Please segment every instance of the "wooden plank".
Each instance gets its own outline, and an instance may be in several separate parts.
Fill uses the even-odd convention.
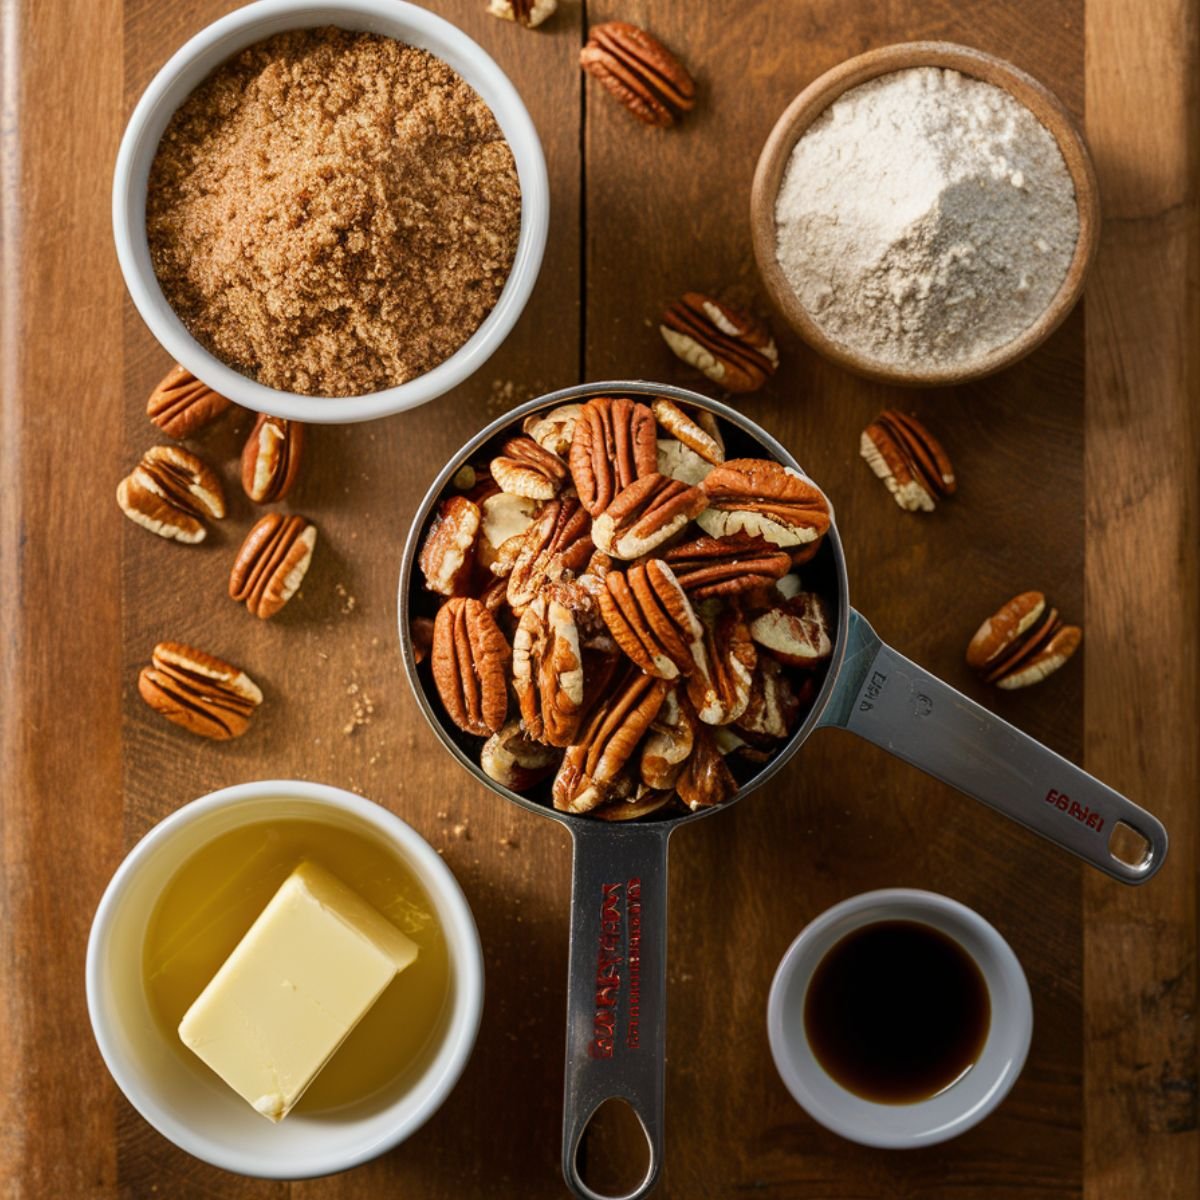
[[[1089,290],[1087,449],[1087,766],[1155,809],[1171,831],[1171,852],[1163,873],[1135,895],[1091,877],[1085,882],[1086,1117],[1085,1194],[1091,1200],[1124,1200],[1133,1196],[1190,1198],[1200,1194],[1200,1146],[1197,1044],[1197,887],[1200,690],[1197,656],[1200,598],[1197,554],[1200,351],[1197,347],[1200,232],[1196,186],[1200,21],[1195,4],[1166,2],[1146,6],[1089,0],[1087,12],[1087,115],[1105,211],[1101,249]]]
[[[871,747],[829,732],[816,736],[777,781],[733,811],[682,832],[673,844],[666,1195],[685,1197],[754,1188],[769,1196],[1075,1196],[1080,1185],[1081,959],[1079,868],[1065,856]],[[961,661],[966,642],[983,616],[1017,590],[1044,587],[1067,613],[1082,615],[1083,527],[1083,319],[1078,312],[1044,349],[1018,368],[967,389],[902,394],[849,377],[782,335],[783,366],[772,385],[740,406],[792,448],[835,501],[847,550],[854,600],[887,640],[1058,749],[1075,757],[1081,750],[1081,671],[1075,663],[1043,688],[1003,697],[972,682]],[[666,134],[640,128],[597,87],[588,88],[585,163],[588,227],[586,332],[588,377],[656,377],[711,392],[711,384],[670,357],[654,324],[665,304],[688,288],[761,302],[750,247],[747,197],[757,152],[785,104],[819,72],[868,47],[923,37],[965,41],[1011,59],[1050,85],[1078,115],[1083,101],[1082,4],[1040,4],[1037,39],[1030,39],[1027,5],[746,3],[733,21],[718,7],[593,2],[589,21],[623,18],[648,25],[694,69],[702,92],[697,110]],[[917,885],[948,893],[978,908],[1009,938],[1026,967],[1035,997],[1035,1035],[1028,1068],[1007,1103],[985,1124],[952,1144],[905,1156],[862,1150],[826,1133],[799,1111],[776,1076],[763,1033],[765,996],[778,958],[807,919],[848,894],[885,885]],[[929,518],[902,515],[857,456],[858,432],[887,402],[914,406],[945,439],[960,473],[962,492]]]
[[[0,30],[4,111],[0,344],[0,593],[0,761],[3,765],[3,867],[0,892],[0,1185],[5,1195],[36,1197],[100,1195],[111,1190],[117,1172],[111,1128],[117,1100],[88,1030],[83,988],[84,947],[91,914],[122,849],[119,730],[119,532],[111,501],[120,448],[120,359],[110,348],[119,344],[122,292],[111,247],[107,190],[121,122],[120,5],[114,0],[74,0],[54,5],[4,5]],[[110,49],[104,54],[73,52],[98,45]]]
[[[578,80],[579,9],[563,11],[546,30],[531,32],[494,19],[474,0],[429,4],[487,47],[520,89],[542,137],[551,179],[554,232],[536,292],[515,331],[495,358],[453,394],[416,412],[367,425],[311,429],[302,479],[284,507],[313,517],[322,537],[301,597],[272,622],[259,622],[225,596],[231,557],[256,514],[236,483],[236,461],[250,418],[232,419],[198,440],[197,448],[225,474],[231,515],[202,548],[168,545],[125,522],[121,575],[127,839],[132,840],[183,802],[219,786],[247,779],[298,776],[349,787],[396,811],[441,849],[475,911],[486,956],[487,999],[477,1052],[449,1103],[408,1144],[380,1161],[333,1179],[289,1186],[237,1179],[189,1158],[128,1113],[118,1129],[121,1193],[141,1197],[168,1180],[175,1195],[358,1197],[391,1193],[433,1198],[479,1193],[527,1198],[530,1178],[550,1192],[557,1188],[570,845],[560,830],[490,796],[450,761],[414,706],[399,667],[394,598],[400,555],[411,512],[438,468],[481,424],[530,395],[575,381],[578,371]],[[155,641],[168,637],[192,641],[245,667],[263,686],[267,699],[247,737],[224,746],[201,742],[164,723],[141,704],[133,684]],[[130,1],[126,6],[125,113],[158,67],[189,35],[237,4],[232,0],[197,0],[167,7]],[[127,302],[124,336],[126,462],[159,439],[143,414],[145,397],[169,363]],[[495,1137],[496,1108],[503,1104],[505,1137]]]

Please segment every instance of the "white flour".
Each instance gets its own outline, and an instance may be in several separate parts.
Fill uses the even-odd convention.
[[[1012,340],[1037,319],[1062,284],[1079,234],[1073,183],[1056,141],[1031,112],[1002,89],[951,70],[920,68],[895,72],[849,90],[811,125],[792,152],[776,205],[779,262],[792,288],[828,336],[888,365],[942,365],[974,359]]]

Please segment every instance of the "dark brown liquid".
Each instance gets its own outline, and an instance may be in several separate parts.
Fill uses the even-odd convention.
[[[820,1065],[843,1087],[870,1101],[895,1104],[917,1102],[940,1092],[961,1077],[978,1059],[990,1026],[991,1009],[987,985],[977,964],[955,941],[929,926],[911,921],[884,921],[862,927],[837,942],[819,963],[808,988],[804,1008],[805,1033]]]

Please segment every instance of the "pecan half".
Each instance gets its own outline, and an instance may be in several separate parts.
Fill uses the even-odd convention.
[[[264,699],[260,688],[240,669],[199,649],[182,643],[164,642],[155,646],[150,664],[139,673],[139,693],[146,704],[166,719],[195,734],[215,740],[226,740],[241,736],[247,729],[251,715]]]
[[[657,716],[643,742],[640,760],[640,778],[645,787],[652,789],[673,789],[694,746],[698,722],[690,704],[676,688],[668,692]]]
[[[536,28],[557,11],[557,0],[489,0],[487,12],[494,16],[517,23],[526,28]]]
[[[674,124],[677,113],[689,111],[695,105],[695,84],[689,73],[674,55],[648,32],[627,22],[613,21],[594,26],[590,31],[589,40],[580,52],[580,65],[636,117],[647,125],[664,127]]]
[[[674,354],[731,393],[748,393],[760,389],[778,367],[778,352],[770,331],[762,321],[734,306],[699,293],[689,292],[665,311],[660,328],[661,335]]]
[[[626,560],[634,559],[649,553],[678,533],[707,506],[708,501],[704,491],[699,487],[668,478],[656,472],[637,480],[618,494],[611,503],[593,522],[592,539],[596,547],[604,553]]]
[[[654,416],[646,405],[624,398],[598,397],[587,402],[575,424],[569,456],[569,470],[579,498],[585,509],[594,517],[604,511],[618,493],[640,478],[656,472],[657,452]]]
[[[469,733],[485,737],[503,727],[507,710],[507,676],[511,651],[493,616],[479,600],[453,597],[440,608],[435,621],[431,659],[433,679],[447,713],[458,727]]]
[[[1082,630],[1077,626],[1064,624],[1056,608],[1048,608],[1041,592],[1027,592],[1016,596],[982,624],[972,639],[967,652],[967,662],[988,681],[1005,690],[1013,690],[1040,682],[1062,666],[1075,653],[1082,639]]]
[[[557,455],[539,445],[532,437],[524,436],[507,440],[502,447],[503,453],[492,460],[490,465],[491,475],[502,491],[535,500],[547,500],[553,498],[562,488],[568,477],[567,467]]]
[[[512,720],[490,737],[481,750],[480,764],[485,774],[502,786],[518,792],[534,787],[554,771],[561,757],[561,751],[533,740],[526,734],[518,720]]]
[[[303,516],[267,513],[253,526],[236,557],[230,576],[229,595],[235,601],[245,603],[248,610],[257,617],[267,619],[279,612],[299,588],[310,566],[317,538],[317,528]]]
[[[583,709],[584,697],[583,662],[578,629],[571,611],[558,600],[539,594],[526,609],[519,622],[512,646],[512,682],[526,731],[534,740],[561,747],[569,745],[576,735]]]
[[[694,748],[676,782],[676,790],[681,800],[693,811],[725,802],[737,792],[738,785],[718,748],[712,731],[700,725],[696,731]]]
[[[795,727],[801,710],[801,698],[778,662],[773,657],[759,656],[746,708],[736,723],[738,729],[750,734],[777,740],[789,736]]]
[[[657,421],[666,432],[709,463],[715,465],[725,461],[724,444],[716,427],[702,422],[704,417],[711,417],[708,413],[698,412],[695,418],[674,402],[663,397],[657,397],[652,404],[652,411]]]
[[[622,774],[642,738],[656,717],[671,684],[632,670],[592,712],[575,743],[567,748],[553,785],[553,799],[556,808],[574,813],[587,812],[615,797]]]
[[[736,594],[773,583],[788,573],[791,563],[789,555],[764,539],[743,532],[723,537],[703,536],[675,546],[664,552],[662,556],[671,567],[684,590],[696,601],[715,596]]]
[[[536,413],[526,417],[523,423],[523,431],[542,447],[561,458],[565,458],[570,452],[576,424],[582,412],[582,404],[568,404],[558,406],[546,414]]]
[[[750,624],[750,633],[753,641],[781,662],[794,667],[814,668],[830,661],[833,648],[829,615],[823,599],[815,593],[801,592],[755,617]]]
[[[148,418],[167,435],[180,440],[186,439],[231,407],[231,401],[214,391],[177,363],[155,387],[148,399],[146,409]]]
[[[699,609],[703,634],[696,660],[696,669],[688,680],[687,693],[701,721],[712,726],[734,723],[747,708],[757,657],[757,653],[742,613],[736,605],[721,606],[710,600]]]
[[[262,504],[273,503],[284,498],[292,489],[298,474],[305,437],[305,428],[301,423],[265,414],[260,414],[244,446],[241,461],[242,484],[246,494],[253,502]]]
[[[474,562],[475,547],[481,525],[481,511],[478,505],[464,496],[456,495],[442,501],[426,534],[418,562],[425,577],[427,589],[443,596],[461,595],[468,589]]]
[[[657,467],[659,473],[692,485],[699,485],[713,469],[713,465],[687,446],[673,438],[658,440]]]
[[[703,631],[687,597],[670,568],[661,559],[652,559],[643,565],[630,566],[626,571],[612,571],[606,577],[604,590],[599,593],[600,612],[617,645],[643,672],[660,678],[674,679],[692,672]]]
[[[872,470],[885,484],[898,506],[908,511],[934,511],[937,497],[953,494],[957,487],[952,465],[941,444],[916,417],[894,410],[885,410],[861,433],[860,453]]]
[[[583,568],[593,550],[588,517],[577,500],[571,497],[564,497],[550,502],[544,507],[523,537],[514,559],[507,586],[507,601],[514,611],[521,611],[547,583],[556,582],[569,572],[576,572]]]
[[[480,532],[476,552],[478,564],[496,576],[506,577],[510,574],[527,532],[534,522],[539,510],[538,502],[523,496],[501,491],[488,496],[479,503],[481,517]]]
[[[223,519],[226,511],[223,492],[219,478],[199,457],[180,447],[158,446],[147,451],[135,469],[117,487],[117,501],[124,514],[136,523],[162,537],[190,544],[202,542],[208,533],[203,518]]]
[[[762,459],[738,459],[729,461],[713,469],[702,485],[710,506],[698,515],[697,521],[705,532],[718,537],[741,532],[762,537],[775,545],[787,547],[809,543],[824,535],[830,525],[830,507],[822,492],[798,472],[774,461]]]

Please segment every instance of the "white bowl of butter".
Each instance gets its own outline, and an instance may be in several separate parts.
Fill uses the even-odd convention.
[[[88,1011],[104,1062],[131,1103],[160,1133],[194,1156],[232,1172],[283,1180],[313,1177],[354,1167],[401,1143],[438,1109],[458,1079],[473,1049],[482,1009],[483,969],[477,929],[463,893],[441,858],[414,829],[381,807],[343,790],[301,781],[263,781],[230,787],[195,800],[156,825],[127,856],[104,893],[90,932],[86,971]],[[372,863],[391,861],[419,897],[426,928],[409,927],[420,947],[406,936],[400,915],[417,911],[405,898],[388,908],[377,865],[370,880],[356,877],[354,847],[368,847]],[[384,1066],[410,1003],[419,1005],[425,1031],[400,1069]],[[317,853],[293,870],[286,857],[296,852],[294,830],[328,830]],[[228,892],[209,908],[208,872],[228,860],[233,866],[213,881]],[[223,923],[227,947],[196,932]],[[189,905],[197,908],[195,928],[187,928]],[[246,1026],[258,1022],[259,1032],[247,1039]],[[243,916],[229,917],[230,897]]]

